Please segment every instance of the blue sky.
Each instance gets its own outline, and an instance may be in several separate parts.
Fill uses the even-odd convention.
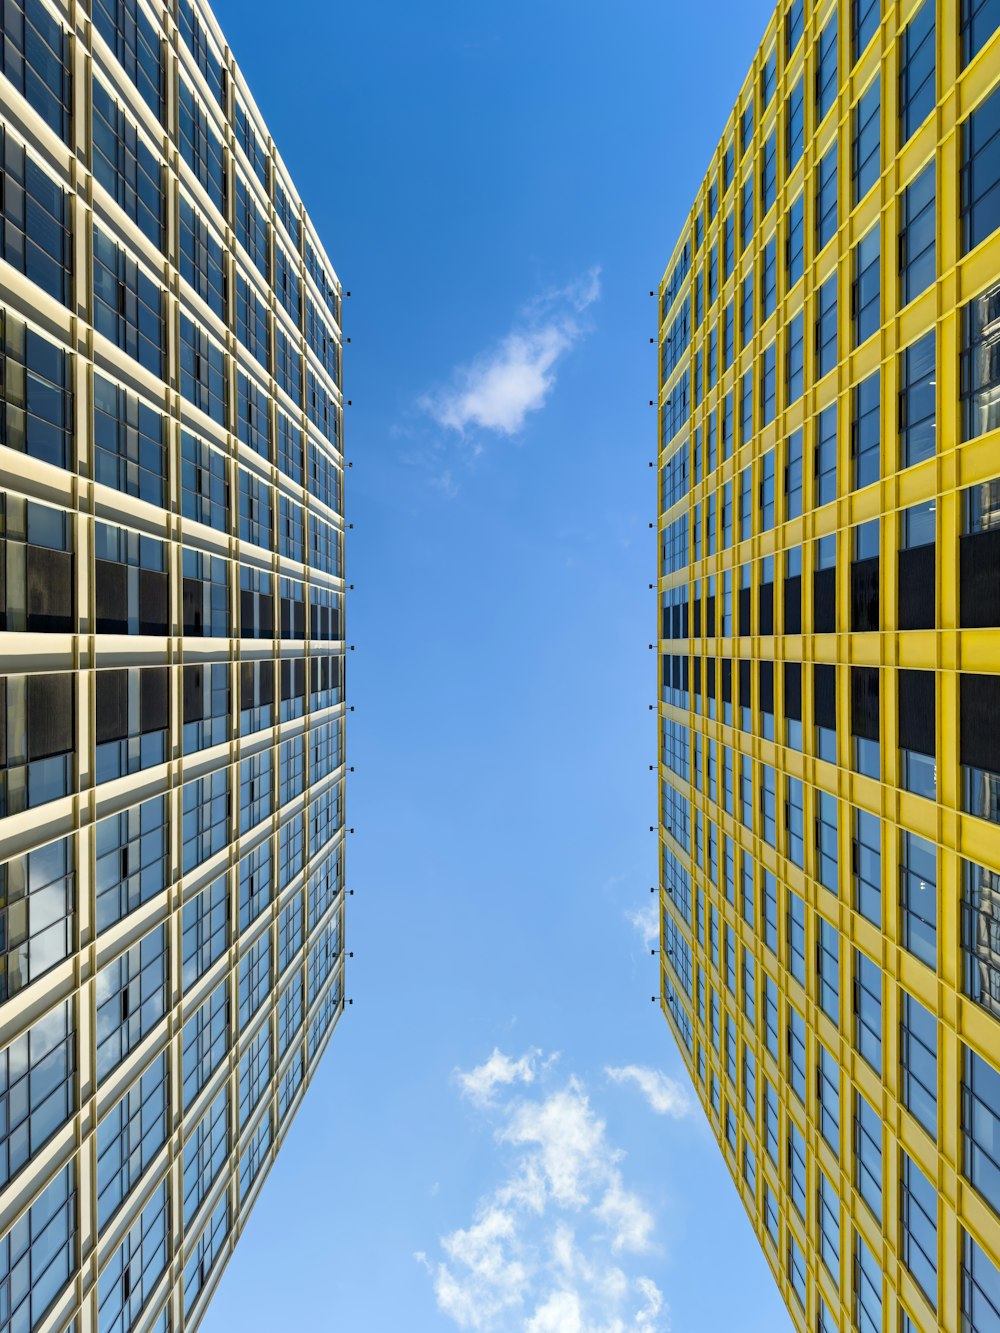
[[[655,879],[655,659],[646,647],[655,631],[654,453],[655,287],[770,12],[761,0],[600,4],[584,0],[330,4],[327,0],[215,0],[218,16],[347,289],[346,307],[350,545],[350,745],[349,948],[348,1009],[209,1311],[204,1333],[275,1328],[380,1333],[468,1328],[493,1333],[778,1333],[791,1327],[658,1010],[656,964],[642,935]]]

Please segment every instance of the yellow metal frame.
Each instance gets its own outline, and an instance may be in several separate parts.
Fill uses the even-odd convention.
[[[731,392],[738,419],[740,380],[750,366],[759,387],[761,354],[776,339],[779,386],[783,384],[789,319],[805,309],[805,393],[787,408],[780,389],[776,420],[756,433],[660,517],[660,532],[714,493],[720,506],[724,484],[752,464],[756,496],[761,454],[776,446],[774,529],[739,540],[658,581],[659,593],[714,575],[719,599],[723,572],[775,555],[775,634],[764,638],[660,641],[661,653],[775,661],[775,719],[783,718],[783,661],[881,666],[881,782],[852,772],[849,727],[840,726],[836,765],[813,757],[812,690],[803,687],[803,753],[763,739],[756,706],[752,734],[662,702],[658,711],[718,745],[749,756],[776,771],[777,849],[785,847],[784,778],[794,776],[805,783],[805,871],[748,830],[716,801],[660,764],[659,775],[690,799],[692,824],[710,820],[758,863],[796,891],[806,903],[807,987],[793,979],[710,878],[660,824],[660,838],[690,871],[694,910],[695,886],[756,960],[758,1024],[750,1026],[705,943],[677,912],[661,883],[660,902],[691,946],[692,963],[739,1031],[740,1070],[744,1043],[756,1054],[757,1123],[750,1123],[724,1068],[697,1013],[697,983],[689,1006],[661,951],[661,1002],[796,1328],[814,1333],[820,1292],[838,1328],[853,1329],[853,1232],[860,1232],[883,1270],[883,1329],[895,1333],[901,1304],[920,1330],[961,1330],[961,1231],[967,1230],[1000,1268],[1000,1222],[962,1175],[961,1091],[963,1042],[1000,1065],[1000,1032],[993,1017],[963,994],[960,906],[962,858],[1000,869],[1000,827],[961,812],[957,672],[1000,669],[1000,631],[958,628],[958,553],[963,489],[1000,475],[1000,440],[995,432],[963,445],[958,380],[962,306],[1000,276],[1000,231],[963,257],[960,228],[961,122],[1000,82],[1000,30],[962,71],[956,3],[936,0],[937,109],[901,149],[898,145],[899,38],[920,0],[883,0],[880,32],[853,69],[850,65],[851,0],[806,0],[805,36],[785,63],[784,0],[769,25],[661,284],[660,345],[735,209],[735,271],[718,288],[684,355],[659,390],[661,406],[717,328],[721,356],[724,308],[733,299],[739,325],[740,283],[778,235],[778,307],[690,415],[688,427],[659,451],[660,469]],[[938,795],[935,803],[900,790],[897,734],[897,669],[930,668],[937,674]],[[937,501],[937,630],[895,632],[900,510],[928,499]],[[938,973],[902,949],[896,913],[900,829],[918,833],[938,843]],[[937,455],[900,472],[896,410],[901,351],[932,328],[937,336]],[[938,1023],[938,1138],[936,1144],[902,1104],[898,1037],[903,989],[936,1015]],[[903,310],[899,306],[896,248],[903,188],[935,160],[937,281]],[[899,1173],[902,1146],[938,1189],[938,1311],[933,1311],[902,1261]],[[837,634],[783,634],[780,590],[786,549],[802,546],[803,625],[810,625],[812,539],[837,534]],[[765,1049],[761,1009],[764,972],[807,1022],[807,1106],[790,1093],[785,1051],[779,1065]],[[853,910],[850,806],[871,811],[881,819],[885,928],[880,931]],[[849,490],[851,389],[878,368],[881,372],[882,479],[860,491]],[[879,517],[882,632],[850,634],[850,529]],[[882,1079],[856,1053],[852,1039],[852,957],[856,946],[883,968]],[[762,1086],[765,1075],[779,1093],[782,1145],[787,1120],[795,1123],[807,1142],[807,1227],[789,1201],[786,1169],[775,1170],[764,1147]],[[853,246],[881,218],[881,332],[853,352],[850,318]],[[854,1188],[853,1098],[856,1086],[883,1117],[883,1224],[880,1228]],[[850,208],[852,109],[880,71],[881,179],[856,208]],[[838,499],[813,508],[814,418],[832,402],[838,403]],[[817,915],[836,926],[841,938],[839,1029],[815,1001]],[[816,793],[822,789],[839,798],[839,897],[818,884],[815,862]],[[841,1067],[840,1161],[819,1134],[814,1070],[820,1041]],[[835,272],[838,286],[839,364],[817,383],[813,339],[817,287]],[[841,1272],[838,1290],[819,1258],[816,1201],[819,1166],[840,1195]],[[816,254],[815,205],[818,163],[834,142],[838,150],[838,226],[835,238]],[[814,93],[819,34],[838,11],[838,89],[834,104],[817,125]],[[805,206],[805,277],[786,291],[784,253],[788,206],[802,193]],[[803,430],[803,515],[784,521],[784,441],[800,426]],[[784,136],[786,98],[804,73],[806,149],[787,178]],[[762,147],[778,125],[777,203],[760,219],[759,167]],[[747,171],[754,170],[756,225],[752,241],[740,255],[739,198]],[[804,1310],[791,1290],[786,1262],[789,1234],[806,1258],[807,1298]],[[690,1011],[693,1052],[688,1052],[665,1002],[668,983]],[[691,248],[691,268],[666,312],[661,297],[686,242]],[[763,1182],[779,1202],[781,1250],[776,1250],[764,1226]],[[758,105],[752,144],[739,158],[740,111],[751,94]],[[777,50],[778,90],[765,110],[759,106],[762,68]],[[718,1117],[697,1066],[699,1049],[724,1095]],[[849,717],[849,670],[837,672],[839,717]],[[756,1155],[756,1192],[742,1178],[743,1144]],[[731,1105],[739,1126],[737,1152],[725,1140],[725,1102]],[[730,143],[737,149],[734,181],[723,191],[723,158]],[[714,182],[720,195],[716,217],[707,223],[708,190]],[[786,920],[779,909],[779,958],[787,958]],[[695,218],[706,221],[703,245],[695,250]]]

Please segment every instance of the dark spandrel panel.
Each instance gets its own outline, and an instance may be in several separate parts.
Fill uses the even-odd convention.
[[[765,636],[774,635],[774,612],[773,608],[774,596],[774,587],[773,582],[760,584],[758,610],[760,635]]]
[[[831,730],[836,730],[836,669],[832,664],[819,663],[813,667],[814,707],[814,721],[817,726]]]
[[[68,753],[75,748],[75,713],[73,689],[75,678],[70,672],[30,675],[27,681],[27,751],[29,762]]]
[[[877,631],[879,627],[879,559],[878,556],[867,559],[853,561],[851,567],[851,627],[853,632]]]
[[[992,528],[985,531],[963,535],[960,539],[960,623],[962,628],[993,627],[1000,626],[1000,528]]]
[[[73,632],[73,579],[74,559],[71,553],[28,544],[26,548],[25,564],[26,580],[26,629],[30,632]]]
[[[851,667],[851,723],[852,735],[858,738],[875,741],[879,740],[879,668],[859,667]]]
[[[836,569],[831,568],[814,571],[813,580],[814,622],[813,633],[833,633],[836,629]]]
[[[900,550],[898,554],[898,622],[900,630],[935,628],[935,544]]]
[[[140,679],[140,724],[143,734],[164,729],[169,725],[169,669],[165,667],[151,667],[142,669]]]
[[[98,744],[123,738],[128,734],[128,712],[127,699],[128,669],[100,670],[96,676],[96,739]]]
[[[802,668],[800,662],[784,662],[784,705],[785,717],[790,720],[801,721],[802,713],[802,699],[801,695],[802,681]]]
[[[115,562],[95,559],[95,592],[96,632],[101,633],[125,634],[128,630],[127,566]]]
[[[960,761],[963,765],[994,773],[1000,773],[1000,676],[982,674],[962,673],[960,677]]]
[[[784,634],[801,634],[801,575],[795,575],[785,578],[784,583]]]
[[[898,671],[898,715],[900,748],[931,756],[935,755],[936,716],[935,697],[935,673],[931,671],[906,669]]]
[[[163,635],[169,632],[168,615],[168,575],[154,570],[139,569],[139,621],[141,633]]]

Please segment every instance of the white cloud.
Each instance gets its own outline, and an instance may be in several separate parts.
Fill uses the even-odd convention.
[[[627,919],[637,930],[640,934],[646,947],[652,948],[659,944],[660,930],[657,900],[651,895],[648,904],[639,909],[629,909],[625,914]]]
[[[557,362],[582,338],[587,329],[579,317],[600,297],[600,270],[596,267],[569,286],[542,294],[527,305],[517,326],[495,345],[454,372],[451,387],[422,396],[419,404],[439,425],[464,434],[470,427],[510,436],[521,432],[526,415],[541,408],[554,385]]]
[[[679,1119],[691,1114],[693,1106],[690,1096],[682,1084],[657,1070],[637,1065],[629,1065],[621,1067],[606,1067],[605,1074],[617,1084],[634,1083],[644,1095],[652,1110],[657,1113]]]
[[[622,1175],[623,1154],[608,1138],[606,1122],[596,1111],[581,1080],[571,1076],[561,1086],[549,1087],[552,1063],[535,1050],[516,1060],[495,1049],[488,1061],[458,1078],[464,1092],[498,1118],[494,1139],[506,1163],[500,1180],[478,1203],[471,1224],[440,1237],[438,1259],[417,1255],[431,1276],[439,1309],[460,1328],[488,1333],[667,1333],[662,1294],[648,1275],[631,1270],[635,1256],[652,1250],[655,1219]]]
[[[492,1101],[497,1088],[518,1082],[529,1084],[535,1079],[535,1066],[540,1053],[533,1049],[514,1061],[495,1047],[488,1060],[468,1073],[457,1071],[457,1078],[464,1094],[477,1105],[487,1105]]]

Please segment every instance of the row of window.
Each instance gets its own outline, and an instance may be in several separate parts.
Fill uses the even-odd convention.
[[[242,1207],[266,1163],[273,1135],[272,1113],[267,1110],[250,1129],[250,1121],[273,1082],[270,1024],[266,1022],[245,1045],[237,1066],[235,1116],[231,1107],[229,1081],[186,1136],[182,1152],[183,1218],[185,1228],[198,1222],[198,1213],[229,1164],[231,1147],[238,1147],[238,1190],[235,1200],[225,1188],[196,1235],[187,1243],[183,1290],[185,1317],[191,1312],[226,1242],[233,1206]],[[78,1208],[74,1162],[60,1170],[0,1242],[0,1327],[7,1333],[36,1328],[78,1269]],[[104,1229],[152,1166],[171,1131],[166,1053],[155,1059],[97,1125],[97,1211],[99,1228]],[[98,1324],[102,1330],[127,1333],[145,1311],[171,1256],[170,1190],[165,1179],[149,1192],[145,1205],[101,1270],[97,1284]],[[3,1101],[19,1112],[16,1135],[34,1123],[38,1147],[73,1113],[71,1080],[50,1066],[51,1050],[43,1050],[41,1029],[51,1015],[20,1040],[36,1043],[20,1057],[25,1063]],[[305,1056],[301,1044],[291,1051],[291,1041],[303,1027],[301,973],[297,973],[286,986],[279,1005],[278,1064],[284,1062],[277,1089],[277,1124],[286,1120],[303,1081]],[[342,1003],[339,978],[317,1005],[308,1036],[310,1052],[316,1051]],[[198,1014],[182,1031],[184,1071],[204,1054],[199,1044],[207,1029],[201,1024],[188,1036]],[[61,1116],[40,1098],[41,1087],[57,1084],[68,1108]],[[169,1308],[151,1326],[151,1333],[170,1333]],[[9,1046],[0,1057],[11,1068],[19,1056]],[[68,1026],[68,1005],[55,1013],[64,1033]]]
[[[276,724],[323,712],[343,701],[342,658],[283,659],[276,674],[272,659],[239,664],[235,691],[229,662],[185,665],[180,669],[181,753],[187,755],[257,733]],[[73,794],[77,787],[77,676],[68,673],[0,676],[0,818]],[[172,755],[170,711],[171,673],[167,667],[112,668],[97,672],[94,685],[95,780],[98,784],[165,763]],[[329,748],[327,725],[314,720],[308,733],[317,772]],[[305,732],[293,742],[306,744]]]
[[[41,0],[16,0],[0,10],[0,70],[67,145],[71,142],[71,36],[49,13]],[[166,72],[164,39],[136,0],[92,0],[93,25],[161,124],[166,125]],[[183,75],[178,79],[178,149],[220,212],[225,212],[226,166],[221,135]],[[275,216],[285,228],[297,258],[303,240],[299,212],[238,96],[234,96],[233,135],[265,193],[273,200]],[[190,0],[178,0],[177,25],[219,107],[226,113],[228,77]],[[305,237],[306,270],[314,279],[329,312],[340,325],[340,296],[309,238]],[[94,145],[125,113],[108,114],[113,104],[95,80]],[[125,192],[135,187],[127,154],[121,164]],[[114,161],[104,142],[98,152],[105,165]],[[143,168],[148,194],[154,174]],[[137,137],[133,126],[129,135],[134,154]]]
[[[936,0],[924,0],[899,37],[899,143],[905,143],[936,107],[935,16]],[[975,178],[988,163],[992,121],[998,113],[994,108],[977,121],[975,115],[966,122],[969,140],[963,170],[963,214],[966,220],[966,247],[971,248],[998,224],[988,181]],[[852,116],[852,200],[857,205],[880,174],[879,113],[880,85],[877,77],[859,99]],[[721,158],[721,175],[709,182],[704,212],[695,213],[692,240],[687,242],[667,280],[661,302],[661,321],[666,317],[691,266],[691,254],[701,249],[707,229],[717,216],[719,203],[736,179],[735,139],[726,146]],[[837,46],[837,13],[833,13],[816,42],[814,98],[815,122],[818,126],[835,102],[838,89]],[[958,20],[964,64],[971,61],[1000,25],[1000,15],[993,0],[962,0]],[[805,89],[803,75],[788,94],[783,119],[785,173],[792,173],[804,149]],[[880,0],[870,0],[863,6],[852,1],[852,50],[855,60],[872,39],[880,24]],[[768,211],[777,194],[777,128],[762,149],[758,175],[762,216]],[[741,186],[741,237],[745,248],[753,234],[755,194],[752,171]],[[729,214],[719,252],[709,260],[709,292],[713,300],[711,271],[721,261],[724,278],[732,273],[734,214]],[[740,158],[745,155],[753,139],[755,120],[754,94],[752,89],[739,116]],[[760,111],[770,104],[777,86],[776,54],[773,50],[760,71]],[[804,32],[804,19],[793,19],[790,10],[786,20],[786,60]],[[820,225],[820,249],[836,228],[836,188],[834,183],[833,216]],[[829,161],[835,174],[836,149]],[[817,216],[823,218],[826,210],[819,206]],[[980,147],[987,149],[980,160]]]
[[[744,1179],[755,1189],[756,1167],[750,1142],[763,1144],[775,1172],[783,1178],[783,1192],[806,1228],[816,1227],[817,1251],[837,1286],[840,1282],[839,1191],[818,1172],[814,1210],[808,1204],[807,1145],[794,1120],[785,1116],[785,1150],[781,1152],[781,1120],[776,1086],[787,1084],[817,1126],[829,1149],[839,1159],[842,1151],[841,1123],[845,1107],[840,1060],[814,1039],[811,1078],[805,1021],[792,1004],[781,1005],[777,985],[765,970],[758,990],[756,962],[745,948],[739,973],[729,927],[725,928],[725,963],[720,965],[718,925],[710,915],[703,929],[700,908],[698,935],[720,977],[718,991],[706,985],[706,971],[697,969],[698,1016],[729,1090],[723,1112],[720,1079],[707,1066],[705,1047],[696,1043],[696,1065],[700,1082],[735,1154],[737,1147],[737,1122],[733,1107],[741,1105],[750,1126],[744,1153]],[[963,1055],[962,1097],[963,1173],[984,1199],[1000,1216],[1000,1173],[994,1147],[1000,1127],[996,1111],[1000,1074],[968,1046]],[[932,1138],[937,1136],[937,1035],[935,1018],[905,992],[901,992],[899,1056],[901,1100]],[[937,1192],[905,1152],[900,1160],[901,1257],[933,1309],[937,1307]],[[881,1227],[885,1219],[883,1121],[862,1095],[848,1085],[853,1125],[848,1168],[857,1192]],[[879,968],[855,950],[853,978],[854,1045],[863,1058],[882,1074],[882,980]],[[764,1065],[759,1077],[754,1043],[739,1039],[736,1020],[719,999],[727,991],[730,1006],[739,1003],[751,1032],[761,1031],[763,1046],[779,1075],[773,1084]],[[778,1211],[774,1195],[765,1199],[764,1220],[773,1241],[778,1242]],[[979,1253],[985,1295],[1000,1277],[984,1254]],[[835,957],[817,993],[827,1011],[830,976],[836,986],[839,969]],[[876,1270],[867,1292],[881,1301],[882,1279]],[[817,947],[818,962],[837,933],[833,927]],[[673,938],[665,919],[664,940]],[[880,1333],[879,1318],[870,1327]],[[804,1306],[804,1264],[801,1297]],[[759,1103],[761,1132],[757,1133]]]

